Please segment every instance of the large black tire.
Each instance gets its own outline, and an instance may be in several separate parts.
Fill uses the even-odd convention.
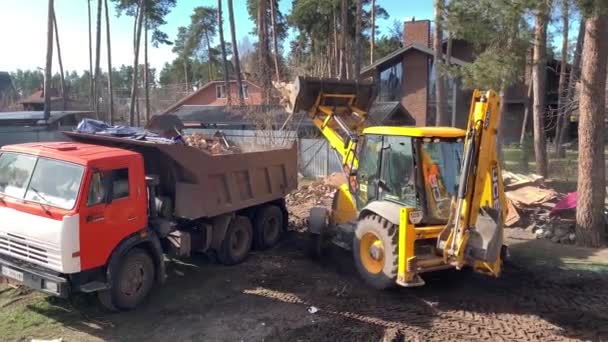
[[[153,260],[149,254],[144,250],[139,248],[134,248],[126,254],[117,268],[111,275],[111,286],[109,290],[102,291],[98,292],[98,297],[102,305],[111,311],[124,310],[130,310],[136,308],[149,294],[153,286],[155,279],[155,268]]]
[[[246,259],[252,247],[253,233],[251,222],[247,217],[241,216],[236,216],[229,225],[217,255],[219,261],[223,264],[228,265],[232,265],[240,263]]]
[[[262,250],[270,248],[276,245],[281,238],[283,231],[284,223],[282,210],[277,205],[264,205],[256,211],[253,224],[254,238],[254,246],[258,249]]]
[[[329,213],[327,209],[323,207],[313,207],[310,211],[308,222],[308,255],[314,259],[321,259],[324,251],[325,236],[329,222]]]
[[[363,218],[358,222],[353,243],[353,255],[356,267],[364,281],[376,289],[386,289],[395,286],[398,268],[398,227],[385,219],[376,215],[370,215]]]

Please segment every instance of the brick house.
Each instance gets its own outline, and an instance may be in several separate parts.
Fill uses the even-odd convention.
[[[190,106],[223,106],[227,105],[227,93],[224,81],[212,81],[207,83],[191,94],[181,99],[162,112],[161,114],[172,113],[181,109],[179,108]],[[257,106],[262,105],[262,88],[248,80],[243,80],[243,92],[246,106]],[[236,80],[230,80],[230,89],[231,101],[234,105],[238,104],[238,88]]]
[[[403,47],[369,65],[362,70],[360,78],[373,78],[378,88],[378,97],[376,102],[400,103],[416,125],[435,125],[435,88],[434,52],[432,45],[431,22],[427,20],[412,20],[404,23],[403,38]],[[506,100],[506,111],[503,123],[504,138],[506,142],[518,141],[520,135],[527,96],[528,80],[524,79],[508,89]],[[462,87],[459,78],[448,77],[446,90],[448,111],[455,126],[464,128],[468,116],[472,91]],[[546,103],[548,109],[557,107],[557,91],[560,63],[554,59],[549,58],[547,69],[547,82]],[[461,40],[453,40],[450,64],[454,66],[462,66],[475,60],[475,52],[472,43]],[[555,118],[549,110],[545,122],[547,127],[554,127]],[[448,42],[444,42],[443,47],[445,57]],[[531,129],[531,115],[527,127]]]

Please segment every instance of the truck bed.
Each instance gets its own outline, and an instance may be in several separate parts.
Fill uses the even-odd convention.
[[[174,202],[174,216],[189,219],[195,219],[216,216],[282,198],[297,187],[297,152],[295,143],[288,147],[269,147],[250,152],[214,155],[190,146],[175,144],[166,144],[100,135],[66,132],[67,136],[76,141],[121,148],[136,151],[143,155],[147,174],[154,174],[160,177],[160,194],[172,198]]]

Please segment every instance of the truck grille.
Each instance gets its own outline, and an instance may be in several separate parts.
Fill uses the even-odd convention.
[[[61,263],[59,255],[59,250],[48,245],[48,244],[32,240],[25,237],[10,233],[0,232],[0,253],[15,257],[36,264],[53,268],[60,267]]]

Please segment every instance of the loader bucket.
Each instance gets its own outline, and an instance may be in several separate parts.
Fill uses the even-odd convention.
[[[298,76],[293,84],[289,100],[293,112],[308,111],[314,106],[317,99],[320,94],[331,94],[356,95],[356,101],[353,105],[367,113],[376,96],[376,88],[373,82],[369,81],[349,80],[341,80],[329,78],[319,78]],[[341,105],[337,103],[334,105]]]

